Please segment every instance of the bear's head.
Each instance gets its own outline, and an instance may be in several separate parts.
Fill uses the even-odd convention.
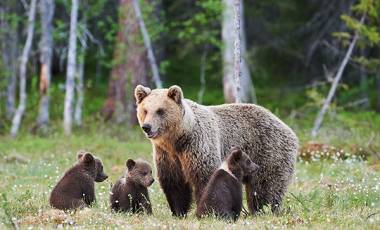
[[[184,97],[181,88],[175,85],[167,89],[156,89],[152,90],[139,84],[135,89],[135,97],[137,105],[137,115],[139,123],[148,138],[153,139],[164,138],[176,132],[177,129],[181,126],[184,108],[183,103]]]
[[[93,156],[91,153],[84,151],[79,151],[77,154],[78,164],[92,177],[93,177],[96,182],[101,182],[107,179],[109,177],[104,173],[103,169],[103,165],[101,161]]]
[[[126,177],[130,180],[134,181],[136,183],[141,185],[145,187],[149,187],[154,181],[152,173],[152,169],[151,167],[146,161],[139,159],[135,160],[129,159],[126,162],[127,170]]]
[[[247,154],[243,152],[240,148],[236,147],[232,147],[230,151],[230,154],[226,160],[228,168],[232,174],[236,176],[237,178],[242,179],[246,177],[251,176],[259,169],[259,166],[253,162]]]

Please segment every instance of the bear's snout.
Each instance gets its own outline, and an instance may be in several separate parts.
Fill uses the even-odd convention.
[[[142,127],[143,131],[147,134],[149,134],[151,132],[151,128],[152,128],[150,124],[143,124]]]

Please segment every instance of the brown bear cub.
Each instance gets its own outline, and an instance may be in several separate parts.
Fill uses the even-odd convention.
[[[136,160],[129,159],[126,163],[127,169],[125,175],[119,179],[116,183],[112,188],[110,197],[111,209],[115,211],[128,212],[136,213],[145,212],[148,214],[152,214],[152,209],[147,189],[154,181],[152,174],[152,168],[147,162],[140,159]]]
[[[91,205],[95,200],[94,182],[101,182],[107,179],[108,177],[103,171],[103,166],[101,161],[93,156],[91,153],[83,151],[79,151],[77,155],[77,163],[67,171],[58,183],[53,189],[51,193],[49,201],[51,206],[58,209],[65,210],[81,208]]]
[[[242,209],[242,183],[244,175],[252,175],[260,167],[253,162],[252,162],[248,155],[236,147],[232,147],[231,152],[227,157],[227,158],[222,164],[212,175],[207,185],[204,190],[196,211],[196,216],[200,218],[206,215],[214,214],[215,216],[229,220],[233,220],[236,221],[239,216]]]

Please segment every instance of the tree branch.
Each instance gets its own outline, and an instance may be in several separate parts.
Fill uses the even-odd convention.
[[[316,137],[321,126],[324,116],[327,111],[332,100],[334,96],[339,82],[341,78],[347,64],[351,56],[356,44],[358,39],[359,39],[359,33],[356,31],[354,36],[351,42],[344,58],[335,77],[327,97],[314,123],[314,126],[311,132],[312,137]],[[360,20],[360,24],[363,24],[366,14],[364,14]]]

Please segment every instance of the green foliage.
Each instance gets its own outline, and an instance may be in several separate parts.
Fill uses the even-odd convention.
[[[202,45],[201,46],[209,45],[220,48],[221,47],[220,34],[220,27],[216,26],[221,22],[222,6],[221,1],[211,0],[207,0],[205,1],[197,1],[195,5],[197,9],[195,14],[188,18],[182,21],[173,21],[171,24],[171,28],[176,31],[178,31],[177,35],[179,40],[186,41],[191,41],[189,49],[193,48],[192,46]]]
[[[360,15],[357,17],[364,17],[364,23],[362,23],[352,15],[345,14],[341,16],[347,27],[360,35],[359,45],[362,49],[365,48],[380,49],[380,29],[379,25],[380,21],[380,0],[360,0],[357,4],[352,7],[352,10],[355,15]],[[370,71],[377,72],[380,68],[380,60],[378,56],[372,57],[354,57],[357,62],[365,67]],[[334,35],[343,40],[346,45],[351,37],[347,32],[341,32]]]

